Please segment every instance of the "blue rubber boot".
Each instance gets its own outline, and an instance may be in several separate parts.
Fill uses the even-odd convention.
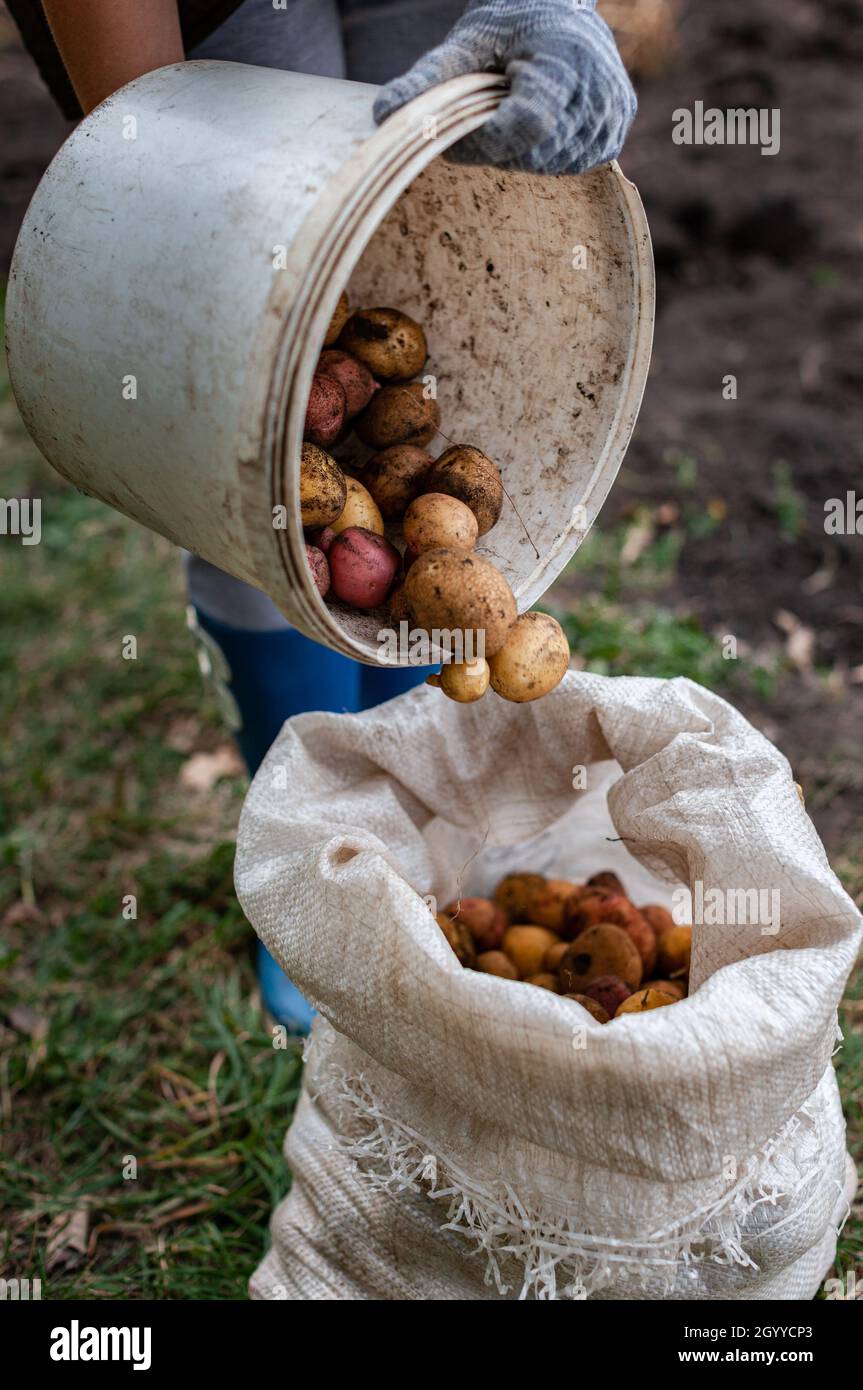
[[[252,777],[288,717],[312,710],[350,714],[374,706],[423,682],[432,668],[379,668],[365,666],[312,641],[291,627],[262,631],[234,628],[196,609],[199,640],[203,640],[202,669],[215,680],[220,699]],[[258,942],[257,971],[263,1002],[273,1018],[298,1036],[307,1035],[315,1012],[264,946]]]

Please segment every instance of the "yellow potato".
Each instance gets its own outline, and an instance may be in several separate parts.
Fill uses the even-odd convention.
[[[568,642],[558,622],[547,613],[529,612],[520,616],[509,632],[504,643],[495,649],[490,657],[491,685],[502,698],[519,703],[535,700],[549,693],[562,679],[568,668],[570,656]]]
[[[502,646],[517,614],[515,600],[507,581],[490,562],[470,551],[466,552],[440,548],[425,552],[416,559],[409,569],[405,584],[407,602],[417,626],[427,632],[484,634],[484,654],[487,658]],[[441,638],[441,644],[449,651],[454,645]]]
[[[643,1012],[666,1006],[677,1002],[669,993],[653,988],[647,988],[636,991],[620,1004],[615,1014],[615,1019],[625,1014]]]
[[[466,663],[451,663],[443,666],[439,676],[438,684],[448,698],[460,703],[473,703],[484,695],[489,683],[489,670],[487,662],[481,657]]]
[[[343,509],[336,519],[329,523],[332,530],[337,534],[349,527],[361,527],[380,535],[384,535],[384,524],[379,509],[365,487],[353,477],[348,476],[345,480],[346,484],[346,499]]]
[[[337,305],[326,332],[323,346],[328,347],[335,343],[350,315],[350,308],[347,294],[344,290],[340,295]]]
[[[556,940],[554,933],[545,928],[534,925],[525,924],[510,926],[503,936],[502,947],[503,951],[513,962],[522,978],[541,973],[546,953]]]
[[[472,550],[479,534],[476,517],[469,507],[457,499],[444,494],[426,493],[411,502],[404,513],[403,524],[403,534],[412,557],[438,547],[459,550]]]
[[[345,507],[348,491],[345,477],[335,460],[324,450],[310,443],[303,443],[301,453],[300,476],[300,499],[302,524],[304,528],[321,528],[333,525]]]
[[[392,308],[378,307],[356,310],[345,324],[341,334],[340,346],[364,363],[375,376],[385,380],[407,381],[421,371],[427,356],[427,346],[425,336],[419,324],[401,311]]]

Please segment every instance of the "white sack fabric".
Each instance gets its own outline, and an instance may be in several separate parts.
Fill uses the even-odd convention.
[[[688,681],[569,674],[551,696],[521,707],[490,696],[474,706],[456,706],[426,686],[359,716],[307,714],[288,721],[250,787],[240,824],[235,882],[243,907],[264,943],[319,1010],[300,1104],[285,1145],[294,1188],[272,1218],[272,1249],[251,1281],[253,1297],[300,1299],[811,1298],[829,1267],[854,1184],[831,1057],[838,1040],[836,1009],[860,942],[860,917],[831,870],[781,754],[724,700]],[[425,902],[489,889],[507,870],[530,870],[575,877],[613,866],[636,902],[667,901],[673,887],[779,892],[782,926],[694,924],[690,997],[673,1006],[599,1025],[576,1003],[541,989],[461,969]]]

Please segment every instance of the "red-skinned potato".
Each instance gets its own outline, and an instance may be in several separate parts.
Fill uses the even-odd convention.
[[[641,913],[644,918],[653,929],[658,939],[662,933],[675,925],[671,912],[664,906],[653,904],[648,904],[640,908]]]
[[[320,550],[326,555],[328,552],[336,533],[328,526],[315,530],[311,531],[309,535],[309,542]]]
[[[450,904],[442,910],[445,916],[461,922],[468,928],[479,952],[484,952],[498,949],[507,926],[506,918],[498,906],[488,899],[473,897],[463,898]]]
[[[322,353],[317,366],[317,373],[333,379],[341,386],[345,396],[345,419],[350,420],[367,406],[378,387],[377,382],[365,365],[348,353],[338,349],[327,349]]]
[[[349,527],[337,535],[330,548],[327,558],[330,569],[332,592],[340,600],[358,609],[367,610],[382,605],[388,594],[400,564],[400,554],[385,538],[372,531],[359,527]]]
[[[329,568],[326,554],[317,547],[306,543],[306,553],[308,564],[318,591],[323,598],[330,589],[330,579]]]
[[[346,394],[339,382],[318,372],[313,378],[307,406],[304,429],[304,439],[322,448],[327,448],[335,442],[341,431],[346,415]]]
[[[596,977],[584,987],[584,993],[597,1002],[603,1009],[609,1017],[613,1017],[622,1003],[630,996],[632,990],[628,984],[617,976],[609,975]]]

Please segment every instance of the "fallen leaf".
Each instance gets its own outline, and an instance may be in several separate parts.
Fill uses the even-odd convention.
[[[49,1021],[27,1005],[16,1005],[11,1008],[7,1016],[9,1024],[19,1033],[23,1033],[37,1041],[47,1036]]]
[[[225,777],[234,777],[242,775],[244,771],[244,765],[238,752],[232,744],[225,744],[211,752],[199,752],[190,757],[182,766],[179,773],[179,782],[187,789],[196,792],[205,792],[211,790],[219,780]]]
[[[50,1270],[73,1259],[77,1255],[87,1254],[88,1245],[89,1213],[86,1205],[78,1208],[74,1211],[61,1213],[52,1221],[47,1234],[45,1258],[46,1269]]]

